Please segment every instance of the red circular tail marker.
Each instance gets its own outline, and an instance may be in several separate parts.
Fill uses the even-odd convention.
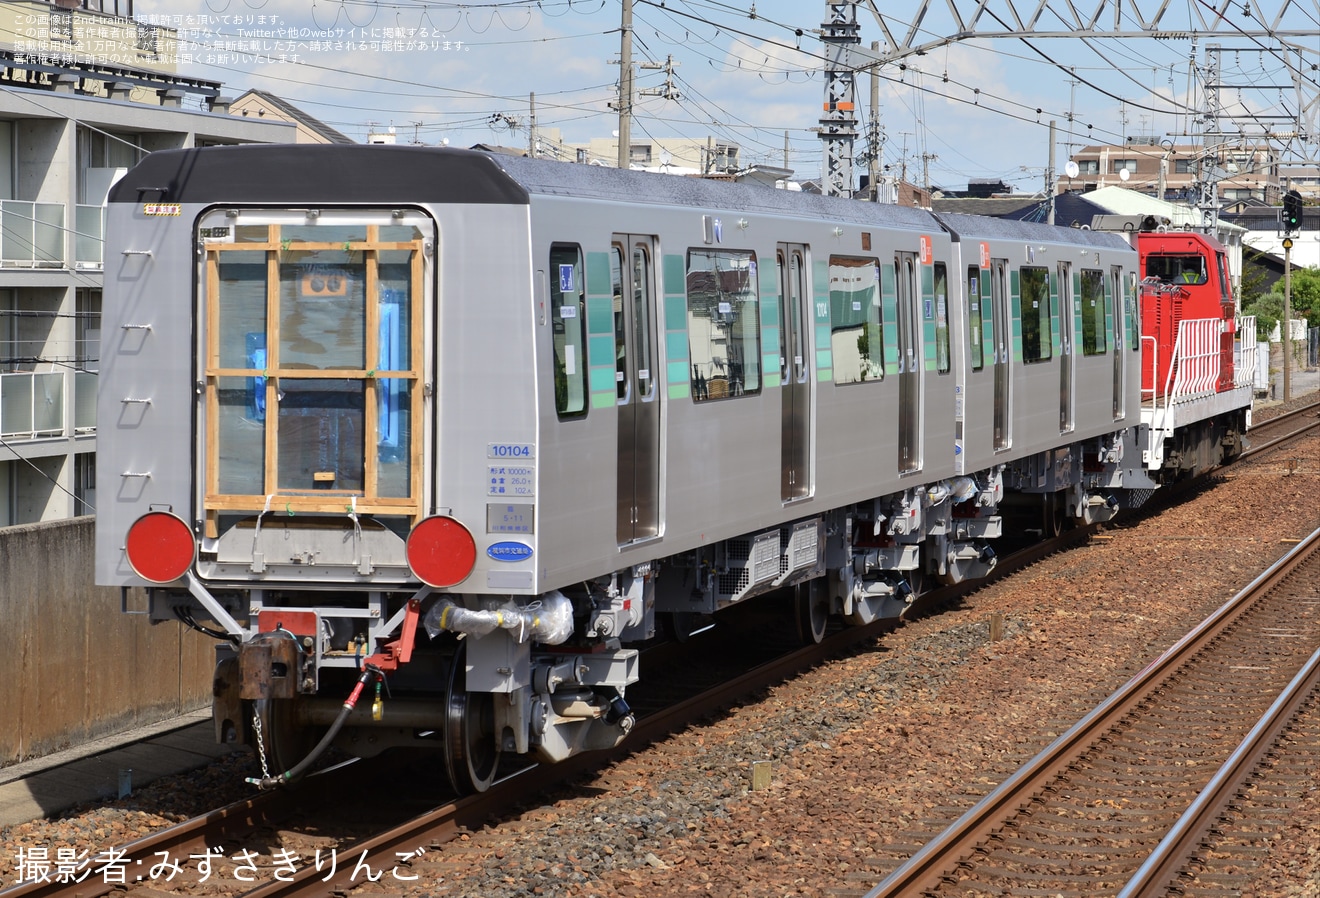
[[[180,579],[193,565],[196,555],[196,540],[190,527],[179,516],[163,511],[152,511],[136,520],[128,531],[125,548],[129,564],[137,575],[151,583],[169,583]]]

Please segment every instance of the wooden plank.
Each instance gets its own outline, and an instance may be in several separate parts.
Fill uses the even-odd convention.
[[[425,500],[422,462],[430,430],[425,424],[425,379],[419,376],[425,371],[426,362],[423,338],[425,331],[425,311],[436,303],[430,302],[429,282],[424,278],[424,254],[422,246],[419,242],[411,256],[410,279],[408,294],[410,325],[409,367],[419,379],[413,383],[409,391],[411,412],[409,421],[410,467],[410,496],[417,506],[411,522],[414,527],[422,518],[422,504]],[[434,256],[438,259],[438,249]]]
[[[203,455],[206,460],[205,489],[207,493],[218,493],[220,457],[218,377],[209,374],[206,378],[205,399],[206,403],[203,439],[205,450]],[[206,262],[205,290],[202,300],[206,306],[206,364],[209,371],[219,368],[220,302],[218,265],[218,255],[208,252]],[[204,533],[209,539],[218,537],[218,522],[215,510],[205,506]]]
[[[304,513],[325,513],[343,515],[357,493],[353,491],[319,490],[316,495],[277,495],[271,500],[270,514],[283,514],[287,510]],[[205,498],[207,506],[218,511],[245,511],[255,514],[263,511],[267,499],[263,496],[244,496],[208,494]],[[358,513],[375,513],[397,515],[411,515],[417,512],[416,504],[407,499],[380,498],[364,502],[359,495],[355,508]]]
[[[379,382],[375,376],[368,374],[364,391],[364,462],[363,491],[365,500],[370,501],[378,495],[379,419]],[[380,358],[380,342],[379,338],[380,314],[379,279],[378,275],[379,255],[373,250],[368,250],[364,252],[365,274],[365,287],[364,308],[365,316],[364,363],[368,371],[374,371]],[[368,228],[368,241],[374,243],[379,236],[379,228],[371,224]]]
[[[266,380],[264,484],[263,488],[266,495],[278,492],[278,418],[279,406],[278,389],[279,377],[266,374]],[[278,370],[280,359],[280,286],[278,253],[270,252],[267,258],[267,293],[266,356],[267,370]],[[278,243],[280,225],[271,225],[272,238]]]

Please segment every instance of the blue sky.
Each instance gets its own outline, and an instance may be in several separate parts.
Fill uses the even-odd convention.
[[[358,141],[371,129],[393,126],[400,142],[526,145],[530,93],[535,92],[538,125],[558,128],[570,142],[611,135],[618,118],[609,108],[618,79],[620,0],[477,0],[468,3],[341,0],[137,0],[138,18],[178,27],[185,42],[182,72],[225,82],[230,96],[253,87],[277,93]],[[1037,38],[952,43],[882,69],[881,106],[885,164],[920,182],[924,166],[932,183],[957,188],[972,178],[1001,178],[1026,191],[1040,187],[1048,157],[1048,122],[1056,121],[1057,167],[1062,170],[1069,148],[1145,135],[1190,142],[1198,127],[1186,112],[1189,98],[1201,99],[1189,74],[1192,41]],[[789,134],[789,165],[805,178],[820,174],[821,144],[815,133],[824,96],[819,29],[827,13],[823,1],[635,0],[633,61],[663,64],[672,56],[677,99],[639,96],[632,139],[675,136],[737,141],[747,162],[783,163],[784,131]],[[1221,102],[1264,116],[1296,105],[1280,55],[1237,33],[1226,15],[1215,33],[1198,37],[1196,60],[1204,65],[1207,43],[1224,47]],[[954,33],[942,3],[923,22],[922,42]],[[880,0],[894,28],[904,28],[917,0]],[[1316,29],[1304,56],[1308,66],[1320,49],[1320,25],[1293,9],[1294,27]],[[858,10],[862,45],[884,37],[872,14]],[[667,75],[661,68],[638,71],[637,88],[660,91]],[[865,110],[869,99],[869,75],[858,75],[857,102]],[[1169,29],[1190,21],[1185,15],[1162,22]],[[1245,25],[1251,24],[1234,2],[1231,12]]]

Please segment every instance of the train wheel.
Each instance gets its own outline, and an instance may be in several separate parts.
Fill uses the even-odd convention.
[[[314,748],[324,732],[324,728],[298,725],[296,699],[263,699],[253,703],[254,716],[252,745],[263,765],[263,774],[277,775],[291,769],[303,760]]]
[[[794,607],[798,633],[803,644],[819,644],[824,638],[828,622],[829,606],[829,598],[828,593],[820,579],[813,579],[794,586]]]
[[[696,612],[669,612],[659,616],[666,635],[673,640],[680,643],[685,643],[698,632],[709,627],[711,620],[709,616]]]
[[[906,579],[911,591],[909,601],[914,601],[930,589],[929,578],[925,567],[926,559],[926,551],[923,547],[920,553],[918,566],[905,572]]]
[[[495,779],[500,759],[494,716],[494,695],[490,693],[473,693],[466,691],[465,660],[465,643],[461,642],[452,660],[446,700],[445,741],[444,754],[447,774],[454,789],[463,795],[486,791]]]
[[[1065,492],[1048,492],[1042,494],[1042,531],[1044,539],[1051,539],[1060,535],[1065,527],[1066,521]]]

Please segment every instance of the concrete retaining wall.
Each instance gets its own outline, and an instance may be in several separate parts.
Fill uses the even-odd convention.
[[[0,528],[0,684],[0,766],[74,746],[90,739],[161,720],[210,703],[214,641],[178,623],[149,624],[145,616],[120,613],[120,590],[93,586],[93,517],[62,521]],[[131,607],[145,607],[145,596],[135,595]]]

